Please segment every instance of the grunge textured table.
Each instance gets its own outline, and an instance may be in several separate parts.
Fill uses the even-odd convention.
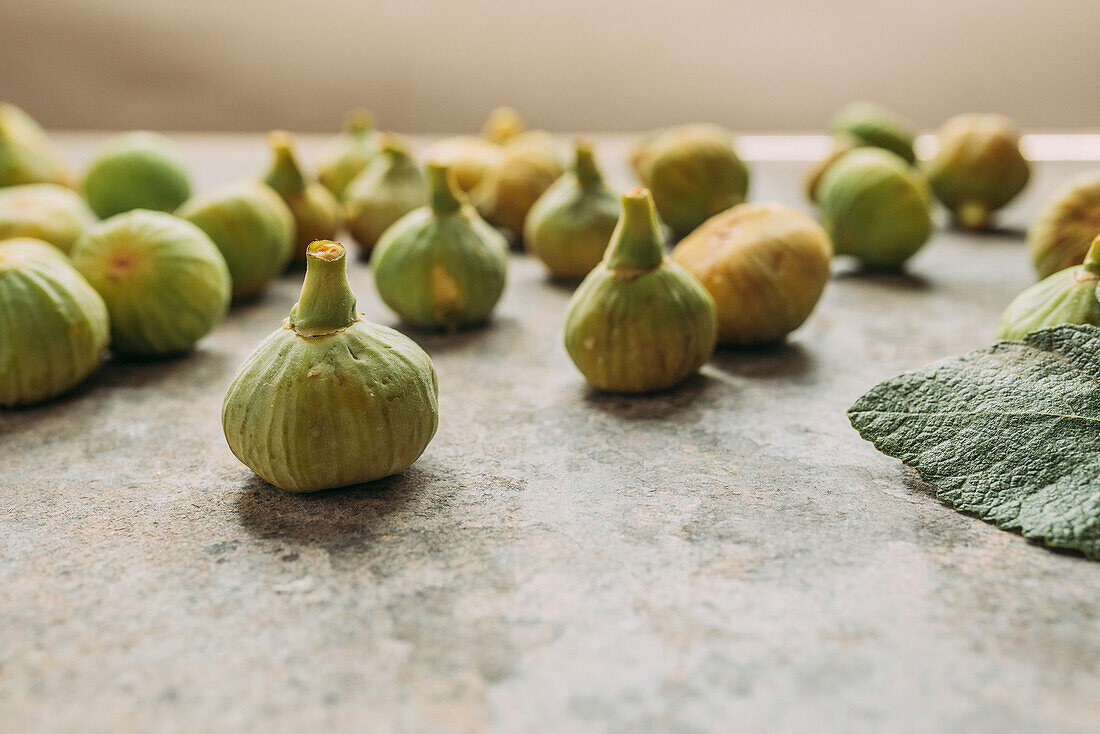
[[[261,301],[239,307],[190,357],[149,363],[109,362],[86,386],[48,406],[0,413],[0,727],[6,732],[802,732],[1095,732],[1100,726],[1100,565],[1040,547],[944,506],[903,464],[874,452],[849,426],[843,411],[865,389],[893,373],[989,343],[998,313],[1031,279],[1020,232],[1041,199],[1064,178],[1099,164],[1040,163],[1027,195],[1003,216],[1004,231],[975,237],[942,230],[903,275],[863,275],[841,260],[812,319],[783,346],[753,351],[721,350],[700,376],[674,391],[649,397],[611,397],[587,389],[560,344],[568,290],[547,283],[537,262],[517,254],[498,316],[488,328],[450,336],[410,332],[430,354],[440,375],[440,431],[424,455],[405,475],[357,488],[297,497],[265,485],[234,459],[223,440],[218,417],[222,395],[239,363],[295,302],[301,275],[284,276]],[[253,175],[265,164],[262,137],[178,136],[202,187]],[[752,198],[798,205],[803,162],[753,161]],[[396,324],[377,297],[366,265],[356,264],[350,276],[368,318]],[[621,139],[607,139],[599,151],[618,183],[626,185]],[[96,135],[62,137],[75,162],[85,160]]]

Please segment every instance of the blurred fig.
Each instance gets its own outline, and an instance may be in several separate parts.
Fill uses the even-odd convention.
[[[1097,299],[1097,287],[1100,283],[1100,235],[1093,240],[1082,264],[1058,272],[1031,286],[1014,299],[1002,316],[998,325],[997,338],[1002,339],[1017,340],[1034,331],[1062,324],[1087,324],[1100,327],[1100,303]]]
[[[69,168],[39,124],[25,112],[14,105],[0,102],[0,187],[37,183],[51,183],[67,186],[71,184]]]
[[[834,117],[830,126],[831,132],[835,135],[843,135],[856,139],[863,145],[881,148],[896,154],[911,165],[916,161],[913,145],[916,135],[915,127],[910,121],[888,109],[872,102],[860,101],[849,104],[841,109]]]
[[[85,196],[92,210],[102,219],[133,209],[146,209],[160,211],[173,211],[189,198],[191,191],[190,176],[178,152],[169,139],[146,130],[121,134],[110,139],[101,146],[85,172],[83,186]]]
[[[346,188],[378,152],[378,133],[374,126],[373,116],[367,110],[357,110],[348,114],[343,131],[331,140],[322,152],[318,169],[318,181],[340,200],[344,197]]]
[[[385,135],[380,142],[380,151],[366,168],[348,185],[345,195],[345,204],[348,229],[361,247],[361,254],[365,256],[371,252],[385,230],[406,214],[424,205],[427,201],[427,189],[423,172],[412,158],[404,141],[395,136]]]
[[[295,251],[289,263],[293,266],[304,267],[306,247],[312,242],[318,240],[332,240],[335,236],[343,215],[343,207],[332,193],[318,182],[307,180],[298,163],[292,137],[283,130],[270,133],[269,142],[273,157],[271,165],[264,178],[264,182],[279,194],[290,210],[294,218],[296,227],[296,238]]]

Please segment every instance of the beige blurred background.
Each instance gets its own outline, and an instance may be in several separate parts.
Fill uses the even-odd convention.
[[[312,1],[2,0],[0,4],[0,98],[22,105],[49,127],[74,129],[259,130],[281,127],[302,131],[332,130],[349,107],[368,106],[384,127],[411,133],[477,130],[488,108],[505,103],[519,108],[531,124],[557,130],[595,131],[635,130],[686,120],[715,120],[742,131],[808,131],[820,129],[838,104],[866,97],[898,109],[928,129],[959,110],[1003,111],[1031,131],[1100,129],[1100,94],[1096,94],[1100,0],[761,0],[732,2],[719,0],[560,0],[556,2],[411,0],[395,2]]]

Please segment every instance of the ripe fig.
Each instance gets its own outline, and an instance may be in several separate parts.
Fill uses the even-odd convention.
[[[861,101],[850,104],[841,109],[834,117],[830,126],[833,135],[847,136],[856,139],[860,144],[885,149],[897,155],[911,165],[916,161],[913,145],[916,135],[915,126],[908,120],[892,111],[872,102]]]
[[[412,158],[404,141],[394,136],[384,136],[379,153],[348,186],[345,195],[348,229],[359,244],[363,255],[368,255],[386,230],[404,215],[424,205],[427,200],[427,189],[422,171]]]
[[[618,198],[605,183],[590,144],[579,140],[575,145],[575,162],[572,168],[561,176],[536,202],[525,221],[524,240],[528,249],[546,265],[552,278],[579,280],[600,263],[618,221],[620,206]]]
[[[42,241],[28,238],[18,238],[0,242],[0,300],[6,307],[0,309],[0,406],[26,405],[40,402],[64,393],[86,379],[101,363],[109,342],[108,312],[102,299],[58,249]]]
[[[563,166],[548,135],[540,131],[531,131],[515,137],[505,146],[503,158],[499,166],[483,180],[471,194],[471,198],[484,218],[493,225],[510,231],[518,236],[522,235],[525,221],[532,206],[563,172]]]
[[[343,216],[343,206],[329,190],[316,181],[307,180],[298,163],[294,150],[293,138],[283,130],[270,133],[269,143],[273,156],[272,163],[264,178],[264,182],[279,194],[290,210],[295,221],[296,236],[295,253],[291,259],[291,265],[304,267],[306,247],[315,240],[330,240],[334,238]]]
[[[997,330],[997,339],[1017,340],[1034,331],[1062,324],[1087,324],[1100,327],[1100,302],[1097,298],[1097,288],[1100,283],[1100,235],[1092,241],[1083,264],[1062,270],[1029,287],[1014,299],[1002,315]]]
[[[600,265],[591,271],[574,293],[567,314],[564,338],[567,352],[587,381],[598,389],[612,392],[643,393],[672,387],[696,373],[712,355],[718,335],[714,299],[685,268],[665,258],[653,199],[648,191],[638,187],[622,197],[622,216]]]
[[[1046,277],[1081,262],[1095,236],[1100,233],[1100,172],[1092,172],[1072,180],[1059,189],[1044,204],[1028,229],[1027,244],[1033,265],[1040,277]]]
[[[139,357],[172,355],[187,351],[225,317],[231,297],[231,278],[223,256],[207,235],[191,222],[166,213],[138,209],[111,217],[87,231],[76,244],[72,253],[73,264],[104,299],[110,316],[112,350],[119,354]]]
[[[347,186],[362,171],[378,152],[379,148],[378,133],[374,126],[374,120],[370,112],[363,110],[350,112],[345,122],[344,130],[331,141],[322,152],[318,170],[318,181],[339,199],[343,199]]]
[[[307,248],[307,266],[301,297],[282,326],[266,338],[244,362],[225,395],[222,412],[223,432],[234,455],[267,482],[291,492],[310,492],[368,482],[401,472],[421,456],[438,427],[438,382],[430,359],[417,344],[397,331],[365,321],[356,310],[356,301],[346,276],[346,251],[340,243],[319,241]]]
[[[427,168],[430,195],[429,204],[404,216],[384,233],[372,255],[371,262],[378,291],[385,303],[406,321],[420,328],[452,331],[483,323],[488,319],[503,291],[507,265],[507,244],[503,236],[484,221],[460,194],[448,167],[430,162]]]
[[[85,172],[83,188],[90,207],[101,218],[107,218],[137,208],[171,212],[187,200],[191,192],[190,176],[176,149],[167,138],[152,132],[138,131],[115,136],[102,145]]]
[[[0,103],[0,187],[38,183],[51,183],[66,186],[71,184],[69,168],[44,131],[34,119],[21,109],[12,104]]]
[[[81,233],[96,222],[95,216],[81,197],[71,189],[56,184],[42,183],[0,188],[0,240],[18,237],[36,238],[47,242],[67,253]]]
[[[429,147],[425,152],[426,159],[449,166],[454,173],[458,187],[465,193],[469,193],[500,166],[504,156],[504,150],[501,146],[480,138],[468,136],[443,139]]]
[[[753,345],[778,341],[802,324],[814,309],[830,276],[831,244],[824,230],[811,218],[783,204],[740,204],[714,216],[677,244],[671,257],[699,280],[716,301],[719,341],[726,344]]]

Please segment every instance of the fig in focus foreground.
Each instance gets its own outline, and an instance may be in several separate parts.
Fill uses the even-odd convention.
[[[868,267],[882,269],[897,269],[923,246],[932,235],[931,196],[921,174],[894,154],[880,148],[864,147],[845,153],[825,171],[817,188],[818,204],[836,253],[854,256]]]
[[[716,125],[692,124],[672,128],[643,140],[632,153],[632,165],[643,185],[650,189],[660,217],[673,231],[677,237],[682,237],[710,217],[744,201],[749,183],[749,171],[734,150],[732,133]]]
[[[923,167],[933,192],[965,230],[982,230],[990,226],[993,213],[1007,204],[1023,190],[1030,177],[1030,165],[1019,148],[1020,137],[1015,125],[1006,116],[995,114],[964,114],[950,119],[937,131],[938,151]]]
[[[778,341],[802,324],[814,309],[830,276],[831,244],[824,230],[811,218],[785,205],[749,203],[737,206],[710,219],[677,244],[670,256],[699,280],[716,301],[719,343],[754,345]]]
[[[1056,191],[1043,205],[1028,229],[1027,245],[1034,268],[1040,277],[1045,277],[1078,264],[1083,260],[1094,237],[1100,233],[1100,172],[1092,172],[1072,180]]]
[[[375,128],[373,117],[369,111],[357,110],[348,114],[343,131],[329,142],[322,152],[318,169],[318,181],[338,199],[342,199],[349,183],[362,171],[378,152],[378,132]]]
[[[367,255],[372,251],[381,236],[389,227],[406,214],[424,205],[427,200],[427,189],[423,173],[410,154],[407,145],[399,137],[388,135],[381,140],[381,150],[348,186],[344,196],[347,219],[347,228],[361,247],[361,255]]]
[[[37,183],[51,183],[66,186],[71,184],[69,168],[39,124],[24,111],[12,104],[0,103],[0,187]]]
[[[101,146],[85,172],[83,187],[85,196],[92,210],[103,219],[135,208],[172,212],[189,198],[191,191],[190,176],[178,152],[168,138],[145,130],[116,135]]]
[[[18,238],[0,242],[0,300],[7,308],[0,308],[0,406],[26,405],[40,402],[64,393],[81,382],[100,365],[109,342],[108,312],[102,299],[94,289],[72,266],[58,249],[42,241],[28,238]]]
[[[911,165],[916,161],[913,145],[916,135],[916,128],[910,121],[888,109],[872,102],[860,101],[844,106],[833,118],[830,129],[834,136],[848,136],[857,140],[860,144],[885,149],[897,155]]]
[[[296,227],[296,243],[290,265],[305,266],[305,250],[310,243],[317,240],[330,240],[335,237],[343,215],[342,205],[328,189],[315,181],[307,180],[300,167],[294,149],[293,138],[285,131],[274,131],[268,136],[273,159],[263,181],[274,190],[285,202],[293,215]]]
[[[507,243],[503,236],[484,221],[460,193],[448,168],[435,162],[427,165],[429,188],[429,204],[406,215],[385,232],[372,255],[371,264],[378,291],[384,302],[406,321],[420,328],[453,331],[483,323],[489,318],[503,291],[507,266]]]
[[[72,253],[73,263],[104,299],[110,314],[112,351],[129,356],[162,356],[186,352],[223,319],[230,303],[231,278],[223,256],[207,235],[191,222],[166,213],[146,210],[133,210],[108,219],[89,230],[76,244]]]
[[[255,296],[265,290],[272,279],[283,272],[292,254],[295,234],[295,224],[292,213],[280,196],[264,183],[247,181],[221,187],[209,193],[192,198],[177,211],[177,215],[195,224],[206,233],[222,253],[231,275],[233,298],[239,300]]]
[[[575,161],[573,167],[561,176],[536,202],[528,214],[524,229],[524,242],[529,251],[545,264],[552,278],[579,280],[600,263],[619,218],[620,205],[617,197],[606,184],[595,160],[591,144],[579,141],[575,145]]]
[[[1030,333],[1040,329],[1065,324],[1087,324],[1100,327],[1100,304],[1096,287],[1100,284],[1100,235],[1093,240],[1083,264],[1060,271],[1031,286],[1015,298],[1006,309],[999,322],[996,335],[998,339],[1018,340]]]
[[[270,334],[245,361],[229,388],[223,403],[222,422],[226,439],[235,456],[266,481],[290,492],[310,492],[372,481],[403,471],[419,458],[436,432],[438,421],[438,383],[430,358],[416,343],[395,330],[367,322],[356,311],[356,300],[347,281],[345,248],[340,243],[319,241],[307,248],[307,266],[301,296],[281,328]]]
[[[83,199],[74,190],[55,184],[41,183],[0,188],[0,240],[18,237],[27,237],[43,240],[68,253],[74,243],[85,230],[96,223],[96,218]]]
[[[714,300],[690,273],[665,257],[653,199],[647,190],[638,188],[622,196],[622,215],[601,264],[589,273],[571,299],[566,320],[564,338],[566,350],[586,380],[596,388],[610,392],[643,393],[669,388],[696,373],[713,353],[718,333]]]

